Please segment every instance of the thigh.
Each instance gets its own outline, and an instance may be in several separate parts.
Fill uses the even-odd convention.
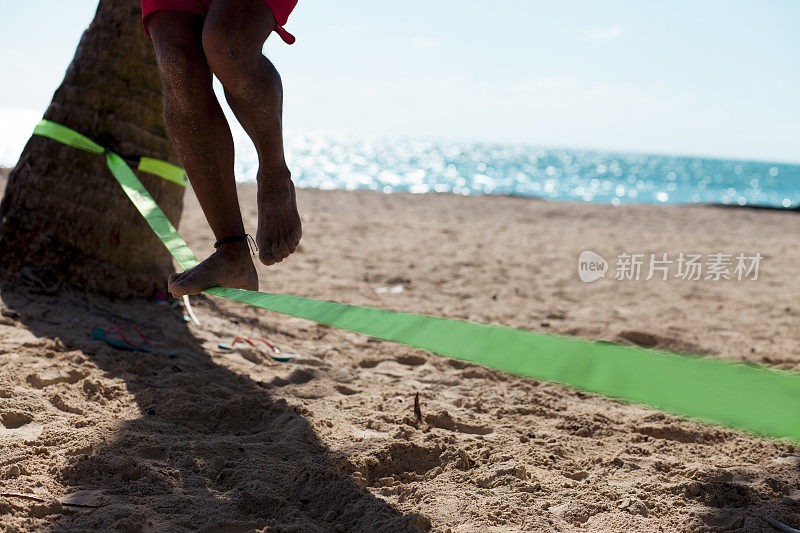
[[[187,11],[167,10],[152,12],[147,18],[147,26],[155,47],[156,53],[160,68],[178,67],[177,62],[189,62],[193,60],[204,61],[201,39],[202,35],[204,20],[201,15]]]
[[[262,0],[212,0],[207,16],[203,32],[206,38],[210,37],[216,40],[226,40],[235,42],[237,45],[255,47],[260,51],[269,34],[275,27],[276,21],[272,12]]]

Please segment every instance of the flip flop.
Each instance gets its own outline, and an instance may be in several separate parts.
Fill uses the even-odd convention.
[[[162,348],[154,346],[144,333],[136,326],[132,324],[115,324],[104,330],[97,328],[93,329],[91,333],[94,338],[102,341],[118,349],[129,351],[139,351],[147,353],[160,352],[165,352],[168,356],[173,357],[178,353],[174,351],[167,351]],[[124,333],[123,328],[130,328],[139,335],[141,342],[135,343],[128,339]],[[119,337],[119,339],[115,338],[110,335],[114,331]]]
[[[100,340],[115,348],[122,350],[129,351],[147,351],[145,350],[141,350],[140,348],[132,346],[123,341],[110,338],[107,334],[106,331],[101,328],[93,328],[91,332],[92,337],[98,340]]]
[[[221,343],[217,344],[220,349],[232,350],[237,348],[237,344],[245,343],[251,347],[261,351],[254,341],[264,343],[273,353],[269,355],[275,360],[281,362],[287,362],[292,359],[298,357],[296,354],[284,353],[280,351],[277,347],[266,340],[262,338],[252,338],[240,336],[237,336],[231,344]]]

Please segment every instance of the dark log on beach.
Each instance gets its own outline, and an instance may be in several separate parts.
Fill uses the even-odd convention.
[[[117,297],[147,297],[157,290],[165,289],[167,276],[172,270],[171,258],[109,173],[103,157],[74,149],[42,137],[35,136],[30,139],[10,176],[0,207],[0,269],[5,277],[21,271],[31,272],[48,284],[57,282],[61,287],[100,293]],[[100,0],[93,22],[82,36],[73,59],[43,118],[68,126],[121,155],[146,156],[177,162],[166,134],[162,117],[162,93],[152,45],[142,30],[140,0]],[[177,224],[182,210],[183,188],[154,176],[140,174],[140,178],[173,223]]]

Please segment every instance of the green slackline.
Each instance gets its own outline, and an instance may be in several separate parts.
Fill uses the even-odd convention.
[[[255,306],[422,349],[519,375],[555,382],[626,401],[636,402],[688,417],[746,430],[763,435],[800,441],[800,374],[712,358],[673,354],[618,345],[536,333],[526,330],[308,299],[290,295],[281,295],[227,288],[211,288],[204,292]],[[187,269],[199,264],[197,259],[124,160],[70,129],[43,121],[35,131],[65,144],[97,153],[105,153],[108,166],[122,188],[181,267]]]

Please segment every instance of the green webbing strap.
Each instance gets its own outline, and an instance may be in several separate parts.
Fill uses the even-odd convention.
[[[170,181],[185,187],[187,186],[187,179],[186,174],[182,168],[162,160],[155,159],[147,157],[141,157],[137,169],[141,171],[159,176],[166,180]]]
[[[688,417],[751,431],[763,435],[800,441],[800,375],[761,366],[737,363],[719,359],[666,353],[570,338],[540,334],[525,330],[364,307],[344,305],[332,302],[228,288],[210,288],[208,293],[259,307],[422,349],[516,374],[559,383],[611,397],[643,404]],[[182,268],[187,269],[197,264],[198,260],[123,159],[106,151],[107,165],[125,192]],[[73,132],[59,138],[59,130],[50,129],[48,136],[71,146],[100,153],[105,150]]]
[[[33,133],[37,135],[44,136],[75,148],[99,154],[105,153],[104,148],[81,134],[63,125],[42,119],[36,126]],[[141,157],[137,169],[144,172],[152,174],[185,187],[187,183],[186,175],[183,169],[168,162],[147,157]]]
[[[79,133],[63,125],[43,119],[36,125],[33,134],[47,137],[72,147],[75,148],[99,154],[103,153],[105,149],[91,140]]]

